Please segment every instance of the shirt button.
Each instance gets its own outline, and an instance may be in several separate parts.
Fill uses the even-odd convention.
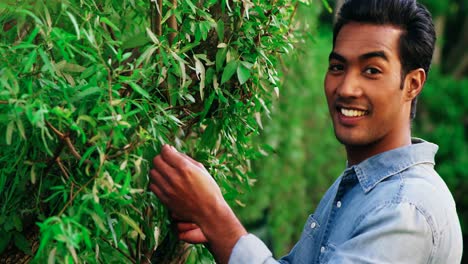
[[[336,204],[337,208],[341,208],[342,204],[341,201],[338,201]]]
[[[312,222],[310,226],[313,230],[316,226],[316,223],[314,222]]]
[[[323,245],[320,249],[320,252],[323,253],[325,252],[325,248]]]

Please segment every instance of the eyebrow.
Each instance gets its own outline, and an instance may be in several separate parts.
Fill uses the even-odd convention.
[[[366,53],[359,56],[359,60],[365,60],[376,57],[384,59],[386,61],[388,61],[388,57],[386,55],[384,51],[375,51],[367,53]]]
[[[347,61],[345,57],[333,51],[332,51],[329,56],[329,61],[333,59],[336,60],[337,60],[343,63],[347,63],[345,62]]]
[[[384,51],[373,51],[361,55],[357,58],[360,60],[367,60],[375,57],[385,59],[383,60],[388,61],[388,57],[386,55]],[[336,52],[332,51],[329,56],[329,61],[333,59],[337,60],[343,63],[347,63],[347,59],[343,56]]]

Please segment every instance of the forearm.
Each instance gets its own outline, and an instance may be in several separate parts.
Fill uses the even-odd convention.
[[[237,242],[242,236],[247,234],[247,232],[235,215],[231,208],[227,204],[226,202],[222,201],[218,205],[211,209],[209,215],[211,216],[201,220],[199,224],[208,241],[208,245],[211,252],[214,256],[218,263],[228,263],[232,250]]]

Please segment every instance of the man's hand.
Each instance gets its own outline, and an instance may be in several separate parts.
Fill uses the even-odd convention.
[[[202,164],[195,161],[184,154],[177,152],[172,146],[164,145],[160,154],[153,159],[154,168],[150,172],[151,183],[149,187],[170,210],[174,214],[178,216],[181,221],[192,222],[199,224],[205,219],[211,217],[216,217],[215,210],[221,206],[225,206],[225,202],[219,187]]]
[[[232,249],[240,237],[248,233],[244,228],[223,198],[220,188],[202,164],[197,162],[186,155],[178,152],[172,146],[164,145],[160,154],[153,159],[154,168],[150,172],[150,188],[168,208],[178,221],[179,238],[190,243],[207,243],[218,263],[227,263],[229,259]]]

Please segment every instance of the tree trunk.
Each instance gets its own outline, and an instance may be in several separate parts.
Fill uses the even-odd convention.
[[[434,19],[434,23],[437,39],[437,40],[435,44],[434,54],[432,62],[433,65],[437,65],[437,66],[441,65],[442,59],[442,50],[444,39],[443,40],[444,35],[444,31],[446,19],[446,16],[438,16]]]

